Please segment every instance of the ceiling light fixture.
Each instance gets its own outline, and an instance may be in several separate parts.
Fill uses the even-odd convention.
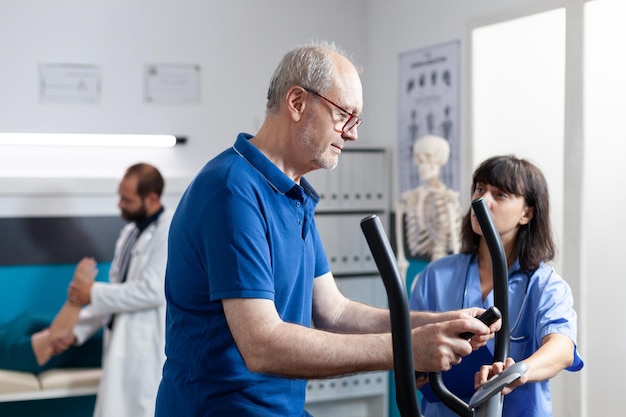
[[[187,137],[178,137],[174,135],[162,134],[100,134],[66,133],[0,133],[0,145],[29,146],[65,146],[88,147],[172,147],[178,144],[182,144],[186,143]]]

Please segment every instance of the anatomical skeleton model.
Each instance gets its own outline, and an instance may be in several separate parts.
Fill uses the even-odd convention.
[[[417,139],[413,146],[413,159],[418,168],[420,182],[419,186],[402,194],[402,198],[396,209],[396,228],[398,265],[403,278],[407,279],[406,272],[408,265],[406,250],[409,258],[418,258],[434,260],[451,253],[458,253],[460,248],[461,211],[458,192],[447,188],[439,179],[440,169],[449,159],[450,148],[446,139],[433,135],[426,135]]]

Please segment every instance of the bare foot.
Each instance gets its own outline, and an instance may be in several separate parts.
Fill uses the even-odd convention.
[[[94,258],[89,257],[85,257],[80,260],[77,265],[75,269],[73,280],[80,283],[87,284],[93,282],[98,272]]]
[[[83,304],[75,297],[70,296],[55,317],[49,328],[50,343],[57,342],[62,339],[71,337],[74,325],[76,324],[80,310]],[[94,258],[86,257],[80,260],[76,266],[72,282],[81,285],[90,287],[93,283],[98,271],[96,265]]]
[[[53,354],[54,348],[53,350],[52,342],[49,329],[45,329],[35,333],[31,337],[31,345],[38,365],[42,366],[50,359]]]

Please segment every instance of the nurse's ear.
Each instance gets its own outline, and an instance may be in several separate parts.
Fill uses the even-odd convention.
[[[534,207],[525,206],[524,209],[522,216],[519,221],[519,225],[525,225],[529,223],[533,217],[534,215]]]

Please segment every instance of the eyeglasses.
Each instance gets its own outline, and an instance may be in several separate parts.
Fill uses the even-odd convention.
[[[358,126],[364,121],[356,115],[351,113],[335,103],[329,99],[314,91],[305,87],[302,88],[307,91],[321,98],[327,102],[334,106],[340,110],[348,116],[348,118],[341,130],[343,133],[347,133],[352,129]]]

